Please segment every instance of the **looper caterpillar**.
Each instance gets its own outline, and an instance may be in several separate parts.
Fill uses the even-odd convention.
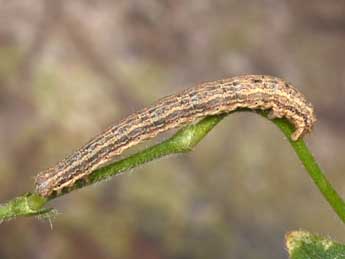
[[[311,131],[316,120],[313,107],[298,90],[284,80],[275,77],[262,75],[244,75],[216,81],[203,83],[174,95],[168,96],[159,100],[155,103],[127,117],[95,137],[82,147],[52,167],[39,173],[36,178],[36,190],[41,196],[48,197],[54,192],[60,193],[63,189],[71,186],[78,180],[87,176],[93,171],[122,153],[127,149],[145,140],[151,139],[160,133],[189,123],[205,116],[226,113],[242,108],[270,110],[269,119],[286,117],[296,128],[290,139],[295,141]]]

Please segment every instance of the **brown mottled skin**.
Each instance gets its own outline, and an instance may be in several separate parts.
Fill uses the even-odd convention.
[[[290,139],[295,141],[311,131],[316,120],[312,106],[298,90],[282,79],[270,76],[256,75],[245,75],[217,81],[204,83],[185,90],[175,95],[168,96],[145,108],[131,115],[109,128],[63,160],[59,162],[53,167],[39,173],[36,178],[36,190],[41,196],[48,197],[54,192],[60,193],[63,189],[71,186],[78,180],[88,175],[97,168],[113,159],[127,149],[145,140],[153,138],[160,133],[186,124],[205,116],[231,112],[239,108],[270,110],[269,119],[286,117],[296,128]]]

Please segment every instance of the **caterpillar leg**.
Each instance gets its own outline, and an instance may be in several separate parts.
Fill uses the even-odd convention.
[[[291,134],[291,139],[292,141],[296,141],[301,137],[303,136],[305,128],[300,125],[298,126],[300,127],[296,127],[295,131]],[[272,108],[268,114],[268,119],[272,120],[277,118],[281,118],[285,116],[284,115],[276,109]]]
[[[302,137],[304,132],[304,128],[296,128],[296,130],[291,134],[291,138],[293,141],[297,141],[300,137]]]
[[[278,118],[282,118],[283,116],[279,111],[273,108],[273,109],[270,110],[267,116],[268,119],[272,120]]]

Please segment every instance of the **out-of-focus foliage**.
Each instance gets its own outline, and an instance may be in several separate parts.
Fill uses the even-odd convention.
[[[286,237],[286,243],[291,259],[345,259],[345,245],[342,245],[328,239],[325,239],[318,236],[313,235],[307,232],[301,231],[290,232]]]
[[[83,0],[65,1],[43,0],[0,0],[0,200],[4,201],[33,188],[33,178],[38,171],[53,164],[109,125],[146,104],[198,82],[247,73],[266,73],[286,78],[302,90],[315,106],[319,121],[308,141],[317,158],[329,174],[330,178],[344,198],[344,174],[345,162],[343,158],[345,123],[345,54],[343,50],[345,39],[345,2],[315,0],[305,3],[301,1],[256,1],[200,0],[195,1],[167,0]],[[61,213],[53,223],[53,231],[48,223],[31,219],[21,219],[12,223],[6,222],[1,225],[0,258],[254,258],[288,258],[282,247],[284,233],[302,227],[316,233],[329,234],[344,243],[343,226],[318,192],[289,146],[275,127],[254,115],[246,114],[235,114],[225,119],[192,153],[160,160],[102,184],[76,192],[56,201],[55,205]]]

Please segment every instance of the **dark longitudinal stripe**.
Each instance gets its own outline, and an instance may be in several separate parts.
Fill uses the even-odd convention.
[[[208,115],[229,112],[241,107],[252,109],[270,109],[272,117],[286,117],[296,128],[291,138],[296,140],[310,131],[316,120],[312,106],[299,91],[285,81],[275,77],[258,75],[246,75],[202,84],[183,91],[178,94],[166,97],[146,108],[129,116],[97,136],[85,145],[53,167],[39,173],[36,178],[36,190],[41,195],[47,197],[54,191],[58,192],[73,185],[76,181],[87,176],[94,170],[129,148],[147,139],[155,137],[158,133],[179,127],[194,120]]]

